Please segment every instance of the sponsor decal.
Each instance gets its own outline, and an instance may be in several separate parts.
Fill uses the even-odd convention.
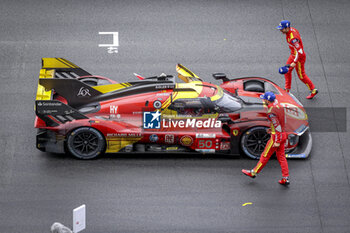
[[[197,151],[203,153],[215,153],[215,149],[194,149]]]
[[[173,84],[171,85],[157,85],[156,84],[155,89],[169,89],[174,88],[175,85]]]
[[[177,120],[167,119],[163,119],[162,123],[162,127],[165,128],[198,128],[221,128],[221,121],[219,121],[213,118],[202,120],[204,119],[195,119]]]
[[[193,138],[191,136],[187,135],[183,136],[182,136],[180,140],[180,143],[185,146],[189,146],[192,145],[193,141]]]
[[[117,114],[118,110],[118,106],[110,105],[110,118],[115,118],[119,119],[121,117],[120,114]]]
[[[108,132],[107,137],[141,137],[141,133],[109,133]]]
[[[153,102],[153,104],[154,108],[159,109],[160,109],[162,105],[161,101],[157,100]]]
[[[78,96],[86,97],[87,96],[91,96],[90,92],[89,94],[89,89],[82,87],[81,87],[77,95]]]
[[[299,135],[300,137],[300,134],[304,132],[308,127],[306,125],[302,124],[299,128],[295,130],[295,133]]]
[[[117,32],[99,32],[99,35],[112,35],[113,37],[113,43],[111,44],[101,44],[97,45],[100,47],[104,47],[107,48],[107,52],[110,54],[118,53],[119,41],[119,33]]]
[[[158,111],[154,112],[144,112],[143,115],[143,128],[146,129],[160,129],[161,127],[161,113]]]
[[[220,150],[229,150],[230,148],[230,142],[221,142],[220,146]]]
[[[157,93],[156,96],[168,96],[171,94],[168,92],[165,92],[161,93]]]
[[[152,142],[157,142],[159,138],[156,134],[153,134],[149,136],[149,140]]]
[[[167,129],[174,128],[198,128],[196,129],[205,128],[221,128],[221,126],[222,122],[213,118],[199,119],[195,118],[181,119],[162,119],[162,122],[161,119],[161,114],[158,109],[156,112],[143,112],[143,128],[146,129],[158,129],[163,128]],[[210,137],[215,137],[215,135],[211,134],[203,134],[202,136],[207,138]],[[134,113],[132,114],[136,114],[138,113]]]
[[[38,106],[57,106],[55,107],[59,106],[62,106],[62,103],[60,102],[38,102]]]
[[[117,114],[118,106],[112,105],[110,105],[110,114]]]
[[[58,113],[58,110],[42,110],[41,113],[45,114],[49,114]]]
[[[166,150],[178,150],[178,147],[176,146],[172,147],[167,147]]]
[[[216,138],[216,134],[210,133],[197,133],[196,136],[196,138]]]
[[[172,144],[174,143],[174,135],[165,135],[165,140],[164,138],[165,143]]]
[[[307,155],[303,153],[301,154],[286,154],[286,158],[307,158]]]
[[[239,130],[237,129],[233,129],[232,132],[233,135],[236,136],[239,134]]]
[[[282,103],[280,104],[284,107],[285,113],[287,116],[300,120],[307,120],[307,114],[300,108],[292,104],[288,103]]]

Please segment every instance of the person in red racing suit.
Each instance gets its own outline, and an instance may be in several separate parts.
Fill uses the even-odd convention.
[[[259,97],[263,99],[268,108],[267,112],[267,116],[270,123],[270,129],[269,129],[271,136],[267,143],[265,148],[260,157],[260,159],[256,166],[251,170],[247,170],[243,169],[242,171],[245,175],[255,178],[256,176],[263,168],[267,163],[274,152],[275,152],[282,171],[282,179],[278,182],[283,185],[289,185],[289,172],[287,160],[285,154],[285,144],[287,136],[284,131],[285,125],[285,114],[284,109],[278,102],[275,98],[275,94],[271,92],[267,92]]]
[[[286,35],[286,40],[290,49],[291,53],[286,63],[290,67],[288,71],[285,75],[285,89],[288,93],[291,88],[292,74],[293,69],[296,68],[297,74],[300,80],[307,86],[311,93],[305,98],[312,99],[318,92],[313,83],[307,75],[306,76],[305,69],[306,55],[303,48],[303,44],[299,33],[297,29],[290,27],[290,22],[287,20],[283,20],[277,28],[284,34]]]

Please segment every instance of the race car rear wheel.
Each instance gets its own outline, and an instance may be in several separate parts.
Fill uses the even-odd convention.
[[[249,157],[253,159],[259,159],[261,154],[264,150],[266,144],[270,138],[270,135],[266,132],[267,127],[260,126],[251,128],[244,133],[241,138],[241,147],[244,153]]]
[[[82,127],[74,130],[68,135],[67,140],[67,148],[70,153],[74,156],[79,159],[93,159],[97,157],[102,154],[105,150],[105,140],[103,135],[97,130],[93,128],[89,127]]]

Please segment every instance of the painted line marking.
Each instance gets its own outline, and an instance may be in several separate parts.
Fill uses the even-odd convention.
[[[250,205],[254,204],[252,202],[249,202],[242,204],[242,206]]]

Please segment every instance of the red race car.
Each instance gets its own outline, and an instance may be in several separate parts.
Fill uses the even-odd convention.
[[[278,101],[285,107],[286,119],[286,130],[289,134],[286,146],[286,157],[305,158],[309,156],[312,145],[312,140],[306,113],[301,103],[290,93],[286,92],[274,83],[264,78],[256,77],[229,79],[222,73],[213,74],[214,78],[223,82],[220,86],[204,81],[181,64],[177,65],[178,78],[185,82],[176,83],[173,76],[164,74],[146,78],[135,74],[139,80],[121,83],[99,76],[94,76],[64,58],[43,58],[35,104],[36,119],[34,128],[38,128],[36,147],[40,150],[57,153],[69,153],[80,159],[92,159],[104,153],[130,152],[149,153],[191,152],[208,153],[222,153],[232,156],[238,156],[242,153],[254,159],[258,159],[270,136],[266,130],[269,126],[263,103],[259,98],[260,94],[269,91],[274,92]]]

